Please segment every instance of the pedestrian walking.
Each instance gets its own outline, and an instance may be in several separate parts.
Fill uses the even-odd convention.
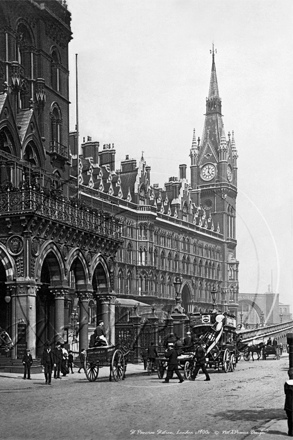
[[[165,381],[162,382],[165,383],[169,383],[169,381],[172,377],[174,371],[175,372],[178,378],[180,383],[184,382],[184,380],[179,371],[178,367],[177,352],[174,346],[174,343],[170,342],[172,343],[168,343],[168,347],[166,351],[165,352],[165,356],[168,360],[168,366],[167,375]]]
[[[70,373],[70,370],[72,374],[74,374],[73,367],[73,354],[71,350],[69,350],[68,359],[68,369]]]
[[[206,366],[206,354],[205,345],[199,345],[196,349],[195,354],[196,362],[194,370],[192,371],[191,378],[194,381],[200,369],[202,370],[202,371],[206,376],[205,382],[206,381],[210,381],[210,377],[207,371]]]
[[[24,355],[22,359],[22,362],[24,366],[24,373],[23,380],[24,378],[25,380],[27,375],[27,379],[31,379],[30,374],[30,370],[33,363],[33,360],[29,349],[27,349],[25,354]]]
[[[288,432],[288,436],[292,436],[293,438],[293,368],[289,368],[288,373],[289,379],[285,382],[284,386],[285,400],[284,410],[285,410],[287,416]]]
[[[79,370],[83,369],[85,371],[84,367],[85,357],[86,352],[85,349],[82,349],[80,353],[79,352],[80,366],[78,372],[79,373],[81,373],[81,371]]]
[[[57,379],[61,379],[60,373],[61,373],[62,360],[63,356],[61,345],[60,341],[59,343],[58,341],[54,350],[54,378]]]
[[[51,380],[54,363],[54,357],[53,353],[51,349],[51,345],[49,341],[46,341],[44,348],[43,355],[42,353],[41,365],[43,366],[44,370],[45,379],[45,383],[51,385]]]
[[[61,372],[64,377],[69,373],[68,366],[68,352],[63,343],[62,345],[62,359],[61,368]]]

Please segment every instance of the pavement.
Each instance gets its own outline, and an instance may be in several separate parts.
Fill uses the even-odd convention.
[[[250,432],[246,437],[245,435],[245,440],[263,439],[270,440],[280,439],[287,435],[287,421],[284,410],[284,419],[273,419],[259,427],[254,431]],[[143,367],[143,364],[128,364],[126,374],[127,376],[147,374]],[[0,390],[1,388],[1,378],[6,378],[19,380],[23,378],[21,373],[12,373],[4,372],[0,370]],[[62,377],[62,380],[67,381],[77,378],[79,379],[83,377],[86,381],[86,377],[84,371],[77,374],[78,368],[74,368],[74,374],[71,373],[64,377]],[[104,367],[99,370],[98,380],[109,376],[109,367]],[[44,373],[36,373],[31,376],[34,380],[44,381]],[[233,438],[233,434],[231,431],[231,439]],[[235,432],[236,437],[238,437],[237,433]],[[52,382],[54,385],[54,378]]]
[[[139,374],[147,374],[143,367],[143,364],[130,364],[130,362],[127,366],[126,375],[127,376]],[[24,375],[21,373],[15,373],[5,372],[0,370],[0,378],[4,378],[21,379]],[[86,380],[86,377],[84,372],[82,369],[81,374],[77,373],[78,368],[74,368],[74,374],[71,373],[64,377],[62,375],[62,380],[68,380],[73,379],[78,376],[79,380],[83,375]],[[100,368],[97,380],[100,378],[105,378],[109,376],[109,367]],[[31,373],[31,378],[35,380],[39,380],[44,381],[44,373]]]

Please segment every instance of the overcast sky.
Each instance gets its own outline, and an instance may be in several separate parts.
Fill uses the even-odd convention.
[[[208,94],[211,66],[210,50],[214,41],[216,52],[216,68],[226,134],[234,129],[239,158],[238,163],[237,233],[237,257],[240,262],[240,293],[266,293],[271,283],[274,292],[280,293],[280,301],[293,305],[292,224],[292,141],[293,63],[292,58],[293,36],[293,0],[71,0],[67,0],[68,8],[72,14],[73,39],[70,44],[70,67],[71,131],[75,126],[75,54],[78,54],[79,98],[79,125],[81,138],[88,135],[102,143],[115,143],[116,152],[116,169],[126,154],[139,160],[142,151],[147,162],[151,167],[151,183],[163,184],[171,176],[178,176],[178,166],[182,163],[190,164],[189,152],[194,128],[197,136],[202,136],[206,98]]]

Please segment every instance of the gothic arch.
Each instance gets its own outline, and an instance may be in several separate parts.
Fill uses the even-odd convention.
[[[12,280],[16,278],[16,269],[14,261],[9,255],[6,250],[2,244],[0,244],[0,260],[4,268],[6,276],[7,281],[14,281]]]
[[[96,283],[102,285],[102,289],[108,291],[110,287],[110,276],[108,266],[105,260],[101,254],[98,254],[92,261],[90,268],[91,279],[93,280],[93,287],[95,288],[94,284]],[[95,274],[96,276],[96,282],[95,279]]]
[[[49,267],[50,273],[50,277],[52,281],[52,284],[58,284],[60,285],[64,283],[64,280],[67,280],[66,273],[63,260],[60,252],[58,248],[53,241],[46,242],[41,248],[39,256],[37,257],[35,267],[35,277],[36,281],[41,281],[41,275],[44,261],[47,257],[47,262]]]
[[[80,249],[75,249],[68,254],[66,268],[68,273],[73,270],[75,277],[76,288],[79,290],[88,286],[90,277],[89,278],[89,273],[86,261]]]

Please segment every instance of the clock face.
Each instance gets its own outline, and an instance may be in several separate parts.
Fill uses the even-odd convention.
[[[227,178],[229,182],[231,182],[233,177],[232,172],[232,170],[230,166],[228,166],[227,171]]]
[[[201,173],[201,178],[206,181],[210,181],[211,180],[215,177],[216,173],[216,169],[214,165],[212,164],[207,164],[202,168]]]

